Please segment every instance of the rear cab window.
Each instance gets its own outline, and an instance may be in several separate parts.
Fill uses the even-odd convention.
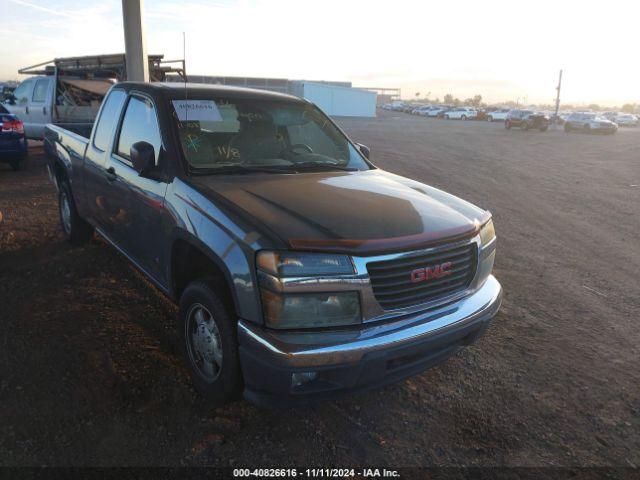
[[[45,78],[46,79],[40,79],[36,80],[32,96],[32,102],[37,103],[44,103],[47,98],[48,88],[50,84],[50,80]]]

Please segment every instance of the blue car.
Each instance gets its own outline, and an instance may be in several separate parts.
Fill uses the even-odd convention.
[[[0,104],[0,162],[7,163],[15,170],[20,170],[23,160],[26,157],[28,148],[27,140],[25,136],[23,122],[14,115],[10,113]]]

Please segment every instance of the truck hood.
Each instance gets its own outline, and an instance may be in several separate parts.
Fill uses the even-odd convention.
[[[267,174],[196,177],[190,183],[203,194],[214,200],[222,200],[228,209],[239,209],[244,216],[249,215],[256,220],[256,225],[262,225],[286,243],[288,247],[296,250],[329,251],[356,254],[369,254],[421,248],[474,235],[489,217],[489,213],[440,190],[381,170],[376,169],[362,172],[331,172],[292,174]]]

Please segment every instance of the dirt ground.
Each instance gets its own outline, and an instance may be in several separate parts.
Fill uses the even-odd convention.
[[[507,131],[499,124],[432,120],[385,112],[375,119],[339,120],[354,140],[370,145],[374,162],[381,167],[444,189],[492,211],[499,239],[496,275],[506,291],[503,306],[486,336],[442,365],[398,385],[313,406],[288,410],[260,410],[245,401],[215,409],[197,396],[190,384],[174,335],[175,308],[119,255],[100,239],[85,247],[69,247],[60,234],[55,189],[48,181],[41,148],[33,148],[27,169],[17,173],[0,164],[0,420],[0,465],[144,466],[149,465],[281,466],[640,466],[640,335],[638,327],[640,303],[640,129],[621,130],[613,136]]]

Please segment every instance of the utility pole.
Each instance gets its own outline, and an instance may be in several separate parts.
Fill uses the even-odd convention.
[[[143,14],[144,0],[122,0],[123,21],[125,41],[126,67],[126,76],[127,80],[145,82],[149,82],[149,65],[146,47],[146,40],[143,19]]]
[[[558,84],[556,88],[557,92],[555,108],[555,121],[557,124],[560,101],[561,84],[562,80],[563,70],[561,69],[559,73],[559,77]]]

